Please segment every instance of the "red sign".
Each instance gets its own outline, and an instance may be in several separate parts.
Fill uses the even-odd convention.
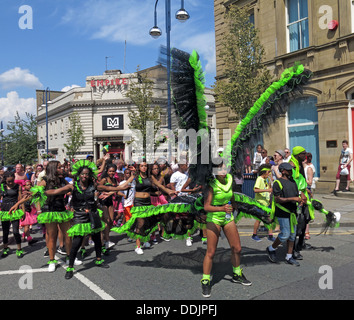
[[[113,79],[99,80],[92,79],[91,82],[91,87],[109,86],[120,85],[128,85],[128,79],[126,78],[117,78]]]

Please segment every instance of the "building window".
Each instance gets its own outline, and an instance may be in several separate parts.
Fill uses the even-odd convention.
[[[212,128],[214,127],[213,122],[213,115],[208,115],[208,125],[211,129]]]
[[[308,0],[287,0],[287,23],[288,45],[288,52],[291,52],[305,48],[309,46],[309,38],[308,15]]]
[[[161,127],[166,127],[168,125],[167,122],[167,114],[165,113],[161,113],[160,115]]]

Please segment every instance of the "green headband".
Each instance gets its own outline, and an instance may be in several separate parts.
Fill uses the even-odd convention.
[[[260,170],[260,172],[265,171],[271,171],[271,169],[269,168],[264,168]]]
[[[300,146],[297,146],[293,148],[292,151],[292,155],[294,155],[294,156],[299,154],[307,150],[304,150],[306,149]]]
[[[79,172],[80,168],[85,167],[87,167],[92,173],[94,179],[97,179],[98,169],[94,163],[88,160],[83,159],[74,163],[72,167],[72,175],[75,176],[76,176],[77,181],[79,178]]]

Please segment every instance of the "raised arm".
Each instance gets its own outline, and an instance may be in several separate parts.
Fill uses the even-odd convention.
[[[156,178],[152,176],[152,180],[153,184],[160,188],[162,190],[166,193],[170,195],[176,194],[176,191],[170,189],[165,187],[164,185],[159,182]]]
[[[109,192],[113,191],[115,192],[125,190],[131,187],[131,184],[135,177],[136,176],[132,175],[131,176],[126,182],[121,185],[115,187],[111,186],[106,186],[100,183],[97,186],[97,190],[100,191],[104,191]]]

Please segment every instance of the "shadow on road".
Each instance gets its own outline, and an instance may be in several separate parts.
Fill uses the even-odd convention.
[[[204,257],[206,253],[206,249],[198,248],[196,250],[183,253],[175,253],[167,251],[154,257],[152,261],[140,260],[125,262],[126,265],[133,266],[154,268],[177,269],[187,269],[196,274],[202,274],[202,269]],[[221,248],[216,251],[213,262],[213,268],[212,272],[213,276],[213,283],[216,283],[223,279],[230,280],[230,277],[224,277],[232,275],[232,270],[230,258],[231,256],[230,249],[223,249]],[[263,265],[269,263],[266,256],[265,251],[261,251],[256,249],[244,247],[242,249],[241,266],[246,268],[247,266],[254,265]]]

